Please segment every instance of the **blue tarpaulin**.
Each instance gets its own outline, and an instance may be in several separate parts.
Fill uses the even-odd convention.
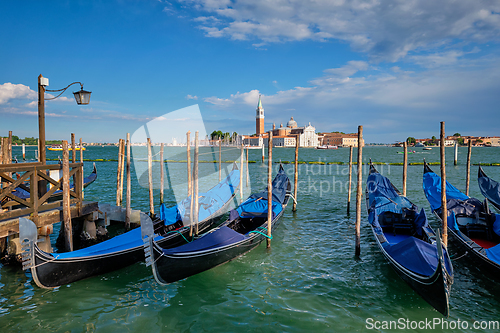
[[[174,254],[208,250],[240,242],[248,237],[226,226],[223,226],[215,229],[190,243],[174,248],[163,250],[164,254]],[[267,191],[252,195],[246,200],[236,209],[231,211],[229,220],[231,221],[240,216],[244,217],[267,216]],[[273,216],[278,215],[282,210],[282,204],[286,197],[286,191],[290,188],[290,183],[288,177],[281,166],[279,171],[272,183],[273,201],[272,200]]]
[[[500,184],[494,180],[486,176],[486,175],[480,166],[479,171],[478,181],[479,187],[483,196],[487,198],[494,206],[500,209]]]
[[[423,176],[423,189],[426,196],[430,204],[433,211],[441,207],[441,177],[433,172],[425,172]],[[446,184],[446,192],[447,200],[451,199],[455,199],[463,201],[470,198],[461,192],[447,181]]]
[[[498,264],[500,264],[500,244],[485,250],[488,258]]]
[[[236,209],[231,212],[236,211],[238,215],[233,214],[229,217],[233,219],[239,216],[243,218],[262,217],[267,217],[268,209],[268,203],[267,199],[261,198],[256,198],[250,197],[244,202]],[[282,205],[274,201],[272,203],[272,208],[273,214],[272,219],[279,214],[282,210]]]
[[[53,254],[57,259],[74,258],[99,255],[132,249],[143,246],[143,242],[141,238],[141,228],[137,228],[120,235],[116,236],[106,241],[100,243],[77,251]],[[239,183],[239,170],[233,170],[223,181],[207,192],[210,196],[218,205],[222,200],[227,199],[224,203],[228,201],[234,192]],[[163,210],[164,216],[170,221],[176,220],[180,216],[176,206],[169,208],[160,208],[160,215]],[[201,214],[202,209],[200,207],[200,222],[202,215],[205,219],[210,211],[214,211],[215,207],[211,206],[204,210],[203,214]],[[155,240],[161,239],[161,236],[157,236]],[[219,209],[224,204],[222,203]]]
[[[234,193],[239,184],[240,172],[239,170],[233,170],[224,180],[205,193],[199,193],[199,212],[198,221],[202,221],[211,216],[223,207],[227,203]],[[168,208],[163,203],[160,208],[160,219],[165,220],[165,225],[169,225],[181,220],[183,221],[184,226],[189,225],[190,221],[189,216],[190,212],[191,196],[181,201],[175,206]]]
[[[434,273],[438,265],[438,257],[436,245],[427,242],[407,234],[398,234],[392,228],[390,232],[384,232],[379,221],[379,217],[383,220],[385,214],[398,214],[399,221],[406,221],[411,222],[417,235],[422,236],[424,227],[428,227],[428,222],[424,209],[422,208],[418,214],[418,207],[411,203],[407,198],[402,196],[399,192],[388,179],[372,169],[367,181],[367,186],[369,205],[369,220],[377,234],[384,234],[386,241],[381,243],[385,251],[396,261],[402,266],[415,273],[424,276],[429,276]],[[448,272],[453,271],[448,256],[445,256],[445,264]]]
[[[423,208],[418,214],[417,211],[418,207],[413,204],[405,197],[404,197],[397,191],[388,178],[383,176],[377,172],[372,172],[367,179],[367,187],[369,199],[370,212],[369,213],[369,221],[375,228],[381,228],[378,216],[387,212],[392,212],[392,213],[411,216],[411,223],[413,224],[418,235],[422,236],[422,228],[428,225],[427,217]]]
[[[237,209],[231,211],[230,216],[230,220],[233,220],[239,216],[243,218],[260,217],[267,217],[268,207],[268,192],[266,188],[266,191],[250,195],[248,199],[243,202]],[[272,208],[273,214],[272,219],[282,211],[282,205],[285,201],[287,190],[289,190],[290,184],[289,179],[281,166],[278,173],[275,177],[272,183]]]
[[[403,266],[411,271],[424,276],[429,276],[433,274],[437,267],[438,261],[436,246],[423,241],[414,237],[409,237],[404,240],[394,245],[388,244],[383,247],[389,253],[391,257]]]
[[[75,258],[82,257],[99,255],[121,251],[138,247],[143,246],[143,242],[141,238],[141,228],[136,228],[132,230],[120,235],[114,237],[108,240],[86,248],[70,252],[59,253],[55,253],[51,254],[58,259]]]
[[[238,242],[247,238],[245,236],[225,226],[223,226],[210,233],[206,234],[202,237],[190,243],[186,244],[170,249],[163,249],[164,254],[174,254],[183,253],[206,250],[223,246]]]

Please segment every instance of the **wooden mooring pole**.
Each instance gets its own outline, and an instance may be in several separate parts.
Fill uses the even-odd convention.
[[[249,150],[247,146],[246,153],[246,159],[245,163],[246,165],[246,186],[248,189],[249,183],[249,177],[248,160]]]
[[[446,185],[446,181],[445,158],[445,121],[441,122],[440,145],[440,151],[441,173],[441,202],[442,214],[441,219],[442,217],[443,228],[442,241],[445,247],[447,247],[448,234],[447,231],[447,206]]]
[[[121,144],[122,148],[121,149],[122,153],[119,160],[120,166],[120,206],[122,205],[123,199],[123,186],[125,170],[125,140],[121,139]]]
[[[192,195],[192,183],[191,164],[191,160],[190,143],[191,145],[190,136],[190,132],[189,130],[186,134],[187,136],[187,175],[188,193],[188,197]],[[192,200],[191,202],[191,208],[192,206]],[[192,211],[190,216],[191,217],[192,215]]]
[[[403,168],[403,196],[406,197],[407,183],[407,174],[408,156],[408,144],[406,140],[403,144],[404,148]]]
[[[190,131],[188,131],[186,135],[187,135],[187,173],[188,193],[188,197],[190,197],[190,212],[189,216],[190,222],[190,229],[189,236],[192,237],[193,233],[194,215],[193,217],[194,208],[194,204],[193,185],[191,169],[191,158],[190,147],[191,143],[190,138]]]
[[[121,204],[120,181],[121,175],[122,170],[121,169],[122,164],[121,163],[122,153],[123,155],[122,146],[122,139],[119,139],[118,146],[119,150],[118,155],[117,174],[116,181],[116,206],[120,206]]]
[[[268,145],[268,183],[268,201],[267,224],[267,248],[271,248],[272,226],[272,154],[273,138],[272,131],[269,132]]]
[[[79,139],[80,151],[80,162],[83,163],[83,149],[84,151],[83,147],[82,138]]]
[[[218,140],[219,148],[219,158],[218,163],[219,179],[219,183],[221,180],[222,173],[221,164],[221,150],[222,142],[220,138],[220,136]]]
[[[199,138],[199,133],[197,130],[195,133],[195,145],[193,173],[194,191],[194,210],[193,212],[194,216],[194,220],[196,224],[196,227],[195,232],[197,236],[199,232],[198,228],[199,210],[198,204],[199,206],[199,184],[198,180],[199,174]]]
[[[8,142],[8,160],[9,162],[7,163],[11,164],[12,162],[12,131],[9,131]]]
[[[71,133],[71,143],[72,153],[71,155],[72,159],[72,163],[75,163],[76,161],[76,153],[75,138],[75,134],[73,133]],[[76,184],[76,175],[73,175],[73,184]]]
[[[361,124],[358,128],[358,152],[357,163],[358,169],[356,203],[356,214],[355,237],[355,255],[358,256],[360,255],[360,232],[361,210],[362,188],[362,148],[364,143],[363,140],[363,127]]]
[[[241,147],[240,158],[240,183],[239,181],[240,187],[239,185],[240,202],[243,198],[243,179],[244,169],[243,171],[244,166],[243,162],[244,156],[244,148],[242,143]]]
[[[265,156],[264,153],[265,155],[264,150],[264,144],[262,141],[262,162],[263,164],[265,160]]]
[[[84,184],[83,167],[83,149],[82,138],[79,139],[80,151],[80,163],[82,163],[82,178],[81,176],[82,184],[82,191],[81,193],[82,197],[82,201],[84,198]]]
[[[466,193],[465,193],[468,197],[469,193],[470,173],[471,155],[471,144],[472,140],[469,139],[468,142],[468,152],[467,157],[466,176]]]
[[[25,143],[22,144],[22,149],[23,161],[25,161],[26,160],[25,155]]]
[[[163,204],[164,200],[164,143],[161,143],[160,152],[160,205]]]
[[[298,187],[297,189],[298,183],[298,162],[299,142],[299,137],[297,134],[296,138],[295,147],[295,157],[294,164],[295,168],[294,173],[294,200],[292,210],[294,213],[297,209],[297,199]]]
[[[127,133],[127,161],[126,166],[127,180],[126,201],[126,215],[125,226],[127,230],[130,229],[131,207],[131,156],[130,133]]]
[[[458,163],[458,144],[459,143],[455,142],[454,149],[454,165],[457,165]]]
[[[63,181],[62,185],[63,195],[63,220],[65,240],[65,245],[66,251],[73,251],[73,246],[72,225],[70,209],[70,194],[69,165],[69,161],[68,142],[65,140],[62,141],[63,151],[63,159],[62,163]]]
[[[353,151],[353,147],[352,145],[348,148],[350,148],[349,157],[349,165],[348,184],[348,191],[347,210],[347,215],[351,214],[350,213],[351,192],[352,178],[352,161]]]
[[[76,161],[76,153],[75,138],[75,134],[73,133],[71,133],[71,144],[72,152],[71,157],[72,155],[72,163],[75,163]]]
[[[150,212],[150,216],[154,216],[154,205],[153,190],[152,169],[152,159],[151,144],[151,140],[148,136],[147,140],[148,158],[148,180],[149,196]]]

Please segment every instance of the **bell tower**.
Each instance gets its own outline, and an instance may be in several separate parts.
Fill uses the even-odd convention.
[[[264,133],[264,110],[262,106],[261,97],[261,95],[259,95],[259,99],[258,106],[256,110],[256,134],[259,135]]]

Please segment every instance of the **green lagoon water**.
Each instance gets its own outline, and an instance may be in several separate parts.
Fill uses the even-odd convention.
[[[298,209],[294,214],[288,206],[275,233],[270,251],[263,244],[245,255],[231,262],[167,286],[161,286],[156,283],[149,268],[141,263],[104,275],[91,278],[50,290],[39,289],[32,280],[30,273],[13,266],[0,266],[0,327],[2,332],[235,332],[347,332],[370,331],[366,328],[367,320],[396,321],[401,318],[412,321],[441,320],[442,316],[413,291],[391,268],[378,250],[366,218],[366,208],[362,207],[361,258],[354,257],[355,191],[351,202],[352,215],[346,216],[348,167],[344,165],[313,165],[303,164],[299,166]],[[473,321],[500,321],[500,295],[499,278],[484,275],[465,257],[454,261],[455,280],[451,293],[449,321],[467,321],[468,328],[453,331],[472,331]],[[99,178],[85,190],[85,199],[108,203],[115,203],[117,162],[96,162]],[[166,163],[168,174],[166,181],[166,200],[169,206],[185,196],[186,163]],[[436,218],[432,216],[422,189],[423,165],[408,166],[408,196],[418,207],[424,207],[434,228],[439,227]],[[447,179],[461,190],[465,190],[465,167],[467,148],[459,148],[459,166],[453,166],[453,148],[447,148]],[[348,162],[349,149],[328,150],[300,149],[299,159],[303,161]],[[402,162],[401,148],[365,147],[362,160],[389,163]],[[139,184],[147,184],[147,175],[136,176],[133,171],[132,186],[132,205],[134,209],[148,210],[148,190]],[[250,186],[254,191],[264,189],[267,163],[249,163]],[[473,148],[472,163],[500,163],[500,148]],[[206,190],[219,180],[212,163],[201,163],[200,191]],[[90,159],[117,159],[117,147],[90,147],[83,156]],[[428,151],[416,148],[417,153],[409,155],[409,162],[439,162],[439,148]],[[389,178],[398,188],[402,182],[402,166],[377,165],[378,170]],[[273,149],[274,161],[293,161],[294,149]],[[166,148],[165,160],[185,160],[185,148]],[[477,184],[477,166],[472,166],[470,195],[482,199]],[[134,148],[135,166],[144,171],[145,148]],[[223,147],[223,160],[237,160],[240,151]],[[485,173],[500,181],[500,167],[484,167]],[[210,148],[201,148],[202,160],[215,160],[218,153],[212,154]],[[452,243],[449,250],[452,257],[459,258],[463,253]],[[249,160],[260,161],[261,150],[250,150]],[[285,169],[293,180],[293,165],[285,165]],[[85,175],[92,170],[92,162],[85,162]],[[34,158],[34,147],[28,147],[27,158]],[[48,152],[47,158],[56,158],[61,152]],[[159,179],[159,165],[155,165],[155,181]],[[14,147],[13,154],[21,157],[20,147]],[[54,242],[59,227],[57,225],[52,237]],[[155,190],[155,199],[159,198],[159,190]],[[368,168],[364,165],[364,180]],[[439,172],[439,166],[433,166],[434,171]],[[245,196],[252,190],[246,187]]]

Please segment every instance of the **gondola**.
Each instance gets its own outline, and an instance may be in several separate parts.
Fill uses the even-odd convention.
[[[447,213],[447,221],[448,231],[466,253],[473,259],[475,264],[479,265],[497,277],[500,272],[500,215],[492,213],[486,200],[483,204],[479,199],[468,197],[448,182],[446,183]],[[424,160],[423,189],[428,201],[434,214],[441,220],[441,177],[434,173]]]
[[[445,247],[442,247],[439,235],[435,233],[429,225],[424,209],[418,211],[418,207],[401,194],[389,179],[379,173],[370,162],[370,172],[367,179],[366,194],[366,203],[368,211],[368,219],[377,244],[385,258],[400,277],[425,300],[447,318],[449,311],[449,299],[451,286],[453,282],[453,267]]]
[[[496,209],[500,210],[500,184],[496,181],[488,177],[479,165],[478,174],[478,182],[480,190],[483,195]]]
[[[251,195],[235,209],[231,211],[228,219],[218,227],[212,230],[190,243],[174,248],[162,249],[153,237],[153,229],[150,223],[142,224],[143,234],[150,241],[145,243],[146,265],[151,265],[155,280],[162,285],[174,282],[202,272],[232,260],[255,248],[267,237],[268,193],[267,188],[265,191]],[[291,186],[289,179],[281,165],[279,171],[272,183],[272,231],[276,228],[287,204],[289,199]]]
[[[23,269],[30,269],[35,283],[42,288],[51,288],[70,283],[93,276],[113,271],[144,260],[143,243],[141,236],[141,228],[137,228],[95,245],[71,252],[59,253],[47,253],[39,249],[36,243],[36,237],[29,237],[37,227],[32,221],[25,219],[20,219],[20,238],[24,245],[23,255]],[[190,196],[175,206],[168,209],[162,206],[160,210],[160,217],[153,222],[148,215],[141,213],[140,220],[141,224],[153,224],[158,235],[155,239],[159,247],[171,247],[178,246],[187,242],[191,224],[189,216]],[[199,213],[200,217],[199,230],[204,231],[211,227],[228,208],[236,192],[239,182],[240,172],[235,165],[233,169],[225,179],[205,193],[200,193]]]

